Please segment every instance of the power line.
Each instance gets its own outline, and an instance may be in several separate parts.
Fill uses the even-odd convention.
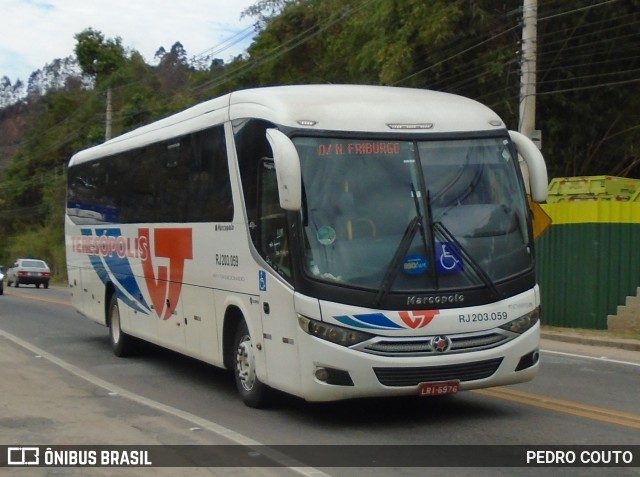
[[[258,58],[249,58],[245,64],[239,64],[239,68],[233,68],[233,64],[223,75],[194,87],[190,90],[191,94],[221,85],[254,70],[265,63],[276,59],[323,33],[332,26],[367,7],[374,1],[370,0],[352,8],[346,7],[323,23],[305,30]],[[452,60],[474,51],[478,47],[483,46],[521,27],[517,24],[481,41],[476,38],[467,38],[450,43],[436,52],[443,59],[415,71],[393,84],[398,84],[435,69]],[[461,88],[475,80],[481,79],[486,73],[482,71],[482,64],[470,69],[457,73],[453,72],[438,79],[432,85],[444,85],[449,91]],[[610,0],[570,10],[565,9],[566,3],[562,1],[554,1],[545,2],[544,7],[549,12],[538,21],[550,21],[559,17],[583,12],[583,15],[597,7],[604,6],[617,2],[619,0]],[[543,39],[550,45],[561,43],[565,44],[563,48],[552,50],[544,50],[539,54],[543,58],[553,54],[572,52],[571,58],[576,59],[581,49],[594,47],[600,45],[604,40],[590,42],[585,45],[566,46],[566,39],[549,40],[565,33],[568,29],[562,29],[547,34]],[[203,57],[209,53],[216,54],[253,33],[253,26],[235,34],[223,42],[208,49],[196,56]],[[632,16],[633,22],[619,26],[609,26],[591,32],[573,36],[573,38],[581,38],[589,35],[637,25],[636,17]],[[587,29],[596,25],[601,25],[619,18],[606,19],[579,25],[579,29]],[[556,71],[569,67],[576,67],[563,61],[562,66],[547,68],[543,72]],[[54,131],[56,127],[82,114],[80,109],[72,116],[68,117],[47,131]],[[489,91],[482,97],[486,97],[508,90],[507,86]],[[633,32],[613,38],[617,41],[637,37]],[[504,20],[514,17],[514,10],[500,16],[497,20]],[[601,64],[600,62],[590,62],[579,66],[591,66]],[[120,86],[123,88],[144,80],[140,80]],[[512,60],[504,65],[517,65],[516,60]],[[590,52],[582,53],[585,57],[594,52],[593,48]],[[47,151],[42,151],[41,155],[52,149],[51,145]],[[469,46],[461,48],[465,44]]]
[[[552,91],[539,92],[536,94],[537,96],[558,94],[579,91],[597,89],[604,87],[619,86],[619,85],[630,84],[640,82],[640,78],[634,78],[634,79],[612,82],[581,86],[577,86],[572,88],[561,89],[557,89]]]
[[[200,91],[207,88],[214,88],[234,79],[240,75],[245,74],[256,68],[289,52],[314,38],[329,28],[362,10],[367,6],[376,0],[366,0],[359,7],[346,6],[320,25],[315,25],[303,31],[266,53],[261,57],[254,59],[250,59],[246,64],[235,70],[219,78],[202,84],[194,88],[194,92]]]
[[[565,11],[555,14],[544,17],[539,17],[538,20],[540,22],[566,15],[572,14],[578,12],[584,11],[610,4],[615,3],[620,0],[607,0],[596,4],[590,5],[574,9],[574,10]]]
[[[449,61],[484,45],[520,27],[516,25],[493,36],[470,47],[456,53],[434,64],[413,73],[393,83],[393,85],[396,85],[423,73],[433,69]]]
[[[256,26],[252,25],[236,33],[230,37],[224,40],[220,43],[209,48],[196,55],[195,54],[195,58],[203,58],[207,56],[211,56],[216,55],[240,43],[247,38],[255,34],[255,27]]]

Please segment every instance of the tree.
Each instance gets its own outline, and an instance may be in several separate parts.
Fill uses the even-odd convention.
[[[522,0],[261,0],[244,12],[258,19],[261,30],[248,51],[250,56],[238,74],[246,84],[257,85],[322,82],[383,84],[431,89],[464,95],[486,104],[496,111],[511,128],[518,128],[521,16]],[[537,127],[543,131],[543,149],[551,176],[574,175],[618,175],[640,178],[640,96],[638,72],[640,68],[640,38],[637,27],[640,0],[623,0],[604,2],[577,0],[573,2],[539,2]]]
[[[175,42],[168,53],[166,52],[162,55],[157,68],[158,73],[166,88],[174,90],[183,88],[187,81],[187,74],[190,70],[187,58],[187,53],[183,46],[180,42]]]
[[[601,175],[616,175],[640,178],[640,157],[638,149],[640,142],[640,94],[638,72],[640,68],[640,38],[637,27],[640,0],[595,3],[585,0],[577,0],[561,11],[542,2],[540,6],[539,37],[537,125],[543,132],[543,148],[552,176]]]
[[[518,77],[511,74],[518,69],[517,45],[519,32],[519,20],[516,13],[521,0],[458,0],[454,1],[436,0],[309,0],[294,2],[282,2],[282,14],[270,18],[268,9],[262,16],[268,18],[265,29],[258,34],[249,50],[255,84],[272,84],[318,82],[382,84],[436,89],[481,99],[512,119],[517,116]],[[260,17],[260,12],[253,9],[253,15]]]
[[[256,18],[256,29],[264,29],[270,22],[272,20],[281,14],[285,8],[297,3],[301,3],[301,0],[259,0],[253,5],[248,7],[242,12],[241,17],[252,17]]]
[[[0,79],[0,109],[10,106],[20,101],[24,95],[24,83],[18,79],[14,85],[6,75]]]
[[[89,28],[74,36],[77,42],[75,49],[76,56],[84,74],[88,75],[94,78],[99,85],[103,82],[107,83],[107,94],[105,140],[110,139],[112,134],[112,125],[111,86],[108,82],[109,77],[119,68],[125,63],[126,59],[124,48],[122,47],[120,38],[105,40],[104,35],[100,32]]]
[[[81,76],[82,72],[75,58],[71,56],[61,59],[56,59],[46,65],[41,69],[35,71],[30,75],[27,88],[28,98],[32,101],[36,98],[43,96],[50,91],[86,87],[90,85],[90,81],[84,80]]]
[[[119,67],[125,63],[126,59],[125,51],[121,43],[121,38],[117,37],[114,39],[105,39],[101,32],[89,28],[73,36],[76,40],[75,53],[83,73],[94,78],[99,82],[105,79]]]

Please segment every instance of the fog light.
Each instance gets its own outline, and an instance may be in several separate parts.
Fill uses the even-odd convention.
[[[348,372],[346,371],[333,368],[321,367],[317,367],[314,373],[314,375],[317,380],[327,384],[341,386],[355,386]]]
[[[315,376],[319,381],[326,382],[329,378],[329,373],[327,369],[325,368],[317,368],[315,372]]]

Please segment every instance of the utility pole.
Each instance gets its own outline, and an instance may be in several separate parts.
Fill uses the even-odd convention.
[[[105,136],[105,141],[111,140],[112,130],[112,96],[111,87],[109,86],[107,87],[106,108],[106,113]]]
[[[533,140],[540,149],[541,147],[541,140],[540,131],[535,129],[536,102],[536,79],[537,27],[537,0],[524,0],[523,7],[522,55],[521,66],[521,81],[519,111],[519,132]]]

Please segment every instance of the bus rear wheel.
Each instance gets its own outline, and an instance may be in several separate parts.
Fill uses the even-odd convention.
[[[270,394],[270,388],[260,381],[256,374],[254,348],[252,339],[245,321],[241,321],[237,328],[234,343],[234,373],[237,390],[243,402],[249,407],[260,408],[268,405]]]
[[[133,350],[133,338],[122,331],[121,326],[119,309],[117,297],[114,292],[110,298],[108,312],[110,344],[115,355],[119,357],[124,357],[130,355]]]

